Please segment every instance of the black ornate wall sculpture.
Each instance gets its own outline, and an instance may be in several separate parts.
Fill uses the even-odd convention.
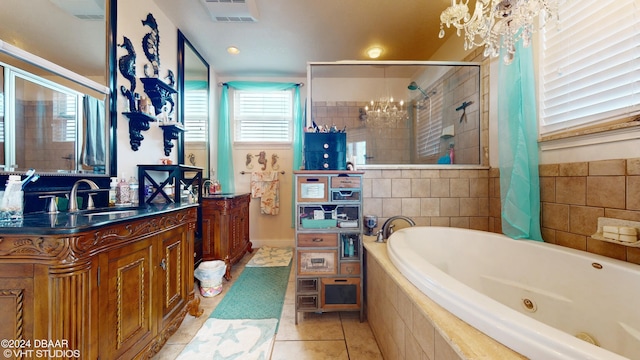
[[[133,44],[127,37],[123,38],[123,43],[119,46],[127,50],[127,54],[123,55],[118,61],[119,69],[124,78],[130,83],[130,87],[121,86],[120,90],[127,99],[130,110],[122,113],[129,118],[129,125],[130,143],[132,150],[137,151],[141,145],[143,138],[142,131],[150,130],[150,123],[162,118],[157,117],[165,111],[167,115],[165,120],[169,120],[174,110],[175,104],[172,96],[178,92],[174,89],[175,81],[175,75],[170,69],[167,76],[168,84],[159,78],[160,68],[159,43],[160,39],[157,22],[150,12],[142,22],[143,26],[147,26],[152,30],[143,36],[142,43],[143,51],[149,63],[144,65],[144,77],[140,78],[145,92],[151,101],[155,112],[148,114],[137,104],[141,94],[135,93],[136,83],[136,55]],[[163,124],[164,152],[168,156],[173,146],[172,140],[177,139],[180,133],[184,130],[178,126],[170,124]],[[166,104],[170,105],[165,109]]]
[[[133,45],[128,37],[124,36],[122,44],[118,44],[118,46],[124,48],[128,53],[119,58],[118,63],[119,70],[123,77],[131,84],[128,90],[123,84],[120,88],[122,95],[128,99],[129,111],[138,111],[136,101],[139,96],[140,95],[135,93],[136,83],[136,54]]]
[[[170,124],[162,124],[159,126],[163,129],[164,148],[164,152],[165,156],[169,156],[174,145],[172,141],[178,139],[180,134],[184,132],[184,128],[181,123],[172,123]]]
[[[159,47],[160,38],[157,23],[155,19],[151,13],[149,13],[144,21],[142,19],[142,25],[151,27],[151,32],[147,33],[142,40],[142,46],[146,57],[150,63],[144,65],[144,74],[148,77],[158,77],[160,64]],[[153,70],[152,74],[148,74],[149,66],[150,65]]]
[[[141,143],[144,138],[141,132],[146,131],[150,129],[150,122],[155,122],[156,119],[142,112],[137,111],[135,112],[126,112],[122,113],[129,118],[129,122],[130,144],[133,151],[137,151],[141,145]]]

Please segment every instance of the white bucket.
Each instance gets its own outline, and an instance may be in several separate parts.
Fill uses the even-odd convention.
[[[203,297],[212,297],[222,293],[222,279],[226,271],[226,266],[224,261],[218,260],[208,261],[202,262],[194,272],[194,276],[200,281],[200,292]]]

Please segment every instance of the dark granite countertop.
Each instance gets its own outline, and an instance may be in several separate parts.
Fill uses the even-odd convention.
[[[248,193],[222,193],[218,194],[213,194],[205,195],[201,198],[206,199],[229,199],[250,194]]]
[[[113,207],[79,211],[78,213],[60,212],[55,214],[37,213],[25,214],[22,221],[8,224],[4,223],[0,223],[0,234],[29,234],[42,235],[71,234],[99,228],[103,226],[110,225],[146,217],[198,206],[198,204],[182,204],[170,203],[168,204],[150,204],[140,207]]]

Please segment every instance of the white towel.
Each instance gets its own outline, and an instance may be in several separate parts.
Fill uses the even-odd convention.
[[[279,213],[279,184],[278,173],[274,171],[258,171],[251,174],[251,194],[253,198],[261,198],[261,214],[276,215]]]

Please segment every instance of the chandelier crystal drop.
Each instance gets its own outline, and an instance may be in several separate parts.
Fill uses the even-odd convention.
[[[521,38],[525,47],[529,47],[533,33],[538,30],[557,13],[557,0],[476,0],[475,7],[472,15],[469,11],[468,0],[452,0],[451,6],[444,10],[440,16],[441,23],[439,37],[443,38],[445,34],[444,24],[448,28],[454,26],[459,37],[464,31],[464,49],[468,50],[474,47],[485,46],[484,55],[496,57],[500,54],[500,49],[505,48],[506,52],[503,60],[507,65],[513,61],[515,53],[515,45]],[[540,26],[536,26],[538,14],[543,17]]]

